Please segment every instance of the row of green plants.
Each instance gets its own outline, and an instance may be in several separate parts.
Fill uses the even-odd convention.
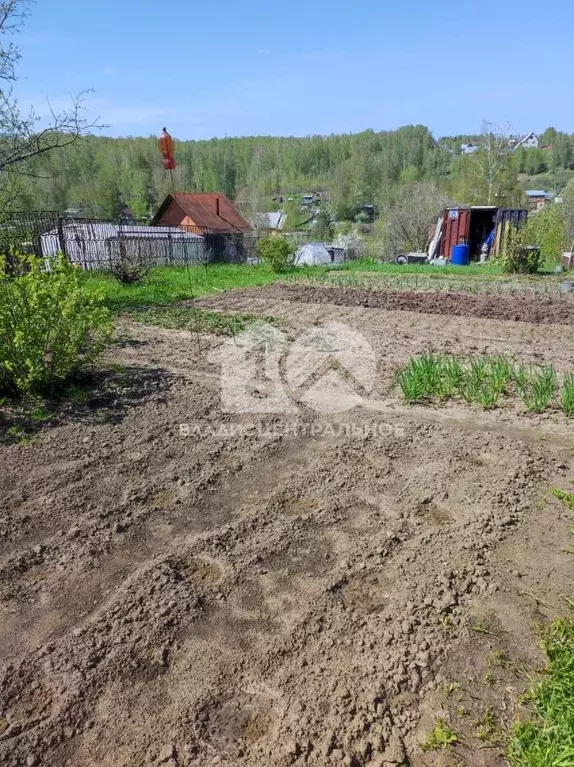
[[[559,377],[553,364],[541,365],[524,365],[504,355],[463,358],[452,355],[425,354],[411,359],[406,366],[397,372],[397,381],[405,400],[412,404],[459,398],[469,404],[491,409],[500,405],[502,398],[520,398],[528,412],[540,413],[551,407],[560,408],[568,418],[574,415],[574,372]]]
[[[10,261],[0,257],[0,392],[26,395],[53,391],[83,366],[94,361],[110,343],[113,328],[111,312],[104,304],[103,296],[87,290],[78,269],[62,257],[45,262],[32,256],[11,257]]]
[[[301,275],[296,274],[286,275],[283,279],[288,282],[300,282],[304,284],[346,287],[357,289],[386,291],[451,292],[461,292],[472,295],[506,296],[511,297],[522,295],[530,297],[557,300],[568,300],[568,295],[562,291],[559,281],[546,278],[519,281],[499,278],[495,280],[482,280],[472,277],[468,279],[455,280],[450,278],[441,278],[440,274],[431,275],[389,276],[382,274],[363,275],[340,271],[325,267],[317,269],[316,273]]]

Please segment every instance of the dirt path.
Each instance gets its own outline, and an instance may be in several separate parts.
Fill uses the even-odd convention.
[[[571,585],[571,562],[564,552],[569,521],[557,502],[540,503],[552,485],[565,486],[574,473],[572,428],[560,416],[526,417],[512,411],[486,414],[460,407],[439,410],[403,408],[392,391],[392,367],[429,346],[461,353],[506,351],[530,360],[552,359],[565,368],[573,357],[573,336],[554,327],[484,320],[465,327],[456,319],[375,309],[292,303],[270,291],[234,293],[204,304],[276,317],[290,333],[334,316],[364,332],[381,359],[371,405],[335,417],[302,410],[287,423],[283,416],[221,416],[216,365],[207,359],[221,339],[202,337],[200,350],[190,333],[125,324],[128,340],[109,357],[149,382],[141,399],[129,398],[120,386],[113,402],[87,409],[84,417],[41,432],[32,445],[0,446],[2,515],[0,522],[1,671],[0,754],[3,763],[76,767],[134,765],[361,765],[436,764],[437,755],[424,753],[418,746],[445,703],[442,683],[462,679],[468,715],[455,723],[465,740],[441,764],[503,765],[498,748],[481,749],[474,724],[485,705],[505,703],[509,717],[516,699],[508,690],[523,683],[507,670],[493,684],[483,682],[491,653],[504,649],[516,664],[538,661],[532,624],[561,604]],[[179,424],[201,425],[202,438],[181,436]],[[234,436],[218,437],[219,424],[246,426]],[[475,625],[488,626],[491,634],[471,630]]]

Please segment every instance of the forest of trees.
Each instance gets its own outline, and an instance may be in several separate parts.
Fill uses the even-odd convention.
[[[472,155],[460,155],[460,144],[470,137],[457,137],[435,140],[430,131],[422,125],[403,127],[394,131],[371,131],[350,135],[313,136],[304,138],[252,137],[176,142],[177,169],[174,173],[176,190],[220,191],[253,211],[269,207],[271,195],[311,191],[327,191],[335,218],[352,218],[359,205],[374,204],[380,207],[391,205],[407,185],[431,180],[440,191],[454,201],[469,204],[491,203],[517,205],[524,203],[518,173],[558,174],[571,166],[574,159],[574,137],[550,128],[543,134],[541,144],[550,144],[553,149],[507,151],[507,144],[488,140],[489,132],[496,136],[495,126],[485,126],[482,136],[469,138],[495,148]],[[19,193],[12,207],[22,209],[74,210],[85,216],[116,218],[123,204],[128,204],[136,218],[148,218],[172,187],[170,175],[163,169],[155,137],[125,139],[88,136],[66,149],[37,157],[34,161],[31,175],[21,178]]]
[[[574,170],[574,137],[550,127],[540,137],[540,149],[511,151],[509,128],[485,122],[478,136],[454,136],[436,140],[425,125],[410,125],[391,131],[304,137],[248,137],[176,142],[177,166],[172,178],[163,168],[156,137],[119,139],[99,136],[100,124],[85,119],[86,92],[76,93],[68,110],[53,112],[47,122],[38,124],[34,110],[22,111],[13,91],[22,54],[14,35],[20,32],[33,6],[32,0],[0,0],[0,213],[22,210],[50,210],[90,217],[117,219],[126,204],[137,219],[149,219],[168,191],[220,191],[236,201],[247,216],[270,209],[274,195],[292,196],[299,192],[326,192],[325,228],[334,220],[353,220],[363,205],[374,205],[382,212],[406,201],[410,192],[426,198],[470,204],[524,205],[524,186],[533,175],[553,191],[562,191]],[[461,154],[461,143],[470,141],[481,148],[474,154]]]

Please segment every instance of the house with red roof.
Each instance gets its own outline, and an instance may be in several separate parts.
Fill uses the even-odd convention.
[[[171,226],[180,227],[188,230],[192,229],[195,233],[203,235],[211,234],[218,235],[242,234],[252,230],[251,225],[242,217],[237,209],[225,195],[218,193],[182,193],[169,194],[162,203],[151,222],[151,226]]]

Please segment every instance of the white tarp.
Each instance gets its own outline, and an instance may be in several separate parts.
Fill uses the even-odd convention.
[[[300,246],[296,253],[295,261],[296,265],[314,266],[315,265],[329,265],[332,263],[330,254],[329,253],[325,246],[319,243],[307,243]]]

